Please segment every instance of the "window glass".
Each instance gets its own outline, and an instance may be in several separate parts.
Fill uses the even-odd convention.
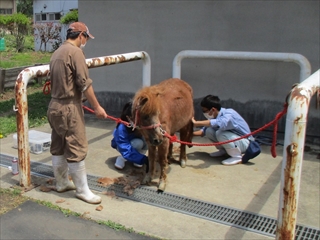
[[[8,9],[0,8],[0,14],[12,14],[12,9]]]
[[[42,21],[46,21],[47,20],[46,15],[47,14],[41,14],[41,19]]]
[[[54,14],[50,13],[52,14],[49,14],[49,20],[52,21],[54,20]]]
[[[40,18],[40,14],[35,14],[35,18],[36,22],[42,20]]]

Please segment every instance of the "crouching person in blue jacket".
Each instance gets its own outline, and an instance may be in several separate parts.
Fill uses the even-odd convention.
[[[113,138],[111,141],[111,146],[118,151],[121,155],[117,157],[115,164],[115,168],[122,170],[124,167],[126,161],[132,162],[136,167],[141,167],[146,163],[148,167],[148,157],[144,154],[146,154],[148,148],[146,143],[144,139],[137,129],[133,130],[122,123],[118,123],[116,127],[113,132]],[[123,108],[120,118],[122,120],[128,122],[128,117],[131,117],[132,113],[132,102],[127,102]]]

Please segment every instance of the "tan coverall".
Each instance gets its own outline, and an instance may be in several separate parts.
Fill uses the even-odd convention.
[[[52,139],[50,151],[52,155],[63,155],[69,161],[81,161],[87,156],[88,144],[85,131],[84,114],[82,107],[82,93],[92,84],[92,80],[89,77],[88,69],[85,60],[84,52],[79,48],[68,42],[64,42],[62,46],[55,51],[52,56],[50,62],[51,99],[47,113],[48,120],[52,130]]]

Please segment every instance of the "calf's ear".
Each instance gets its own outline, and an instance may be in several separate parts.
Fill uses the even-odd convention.
[[[138,102],[139,102],[138,106],[143,106],[148,100],[148,98],[146,97],[141,97]]]

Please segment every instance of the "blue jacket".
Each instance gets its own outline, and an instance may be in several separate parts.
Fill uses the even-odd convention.
[[[131,146],[130,141],[135,138],[138,138],[136,134],[126,127],[124,124],[121,123],[114,129],[113,134],[113,138],[111,141],[111,146],[115,149],[119,151],[123,158],[124,158],[128,161],[141,165],[143,165],[145,162],[147,158],[144,154],[142,154],[134,148]]]

